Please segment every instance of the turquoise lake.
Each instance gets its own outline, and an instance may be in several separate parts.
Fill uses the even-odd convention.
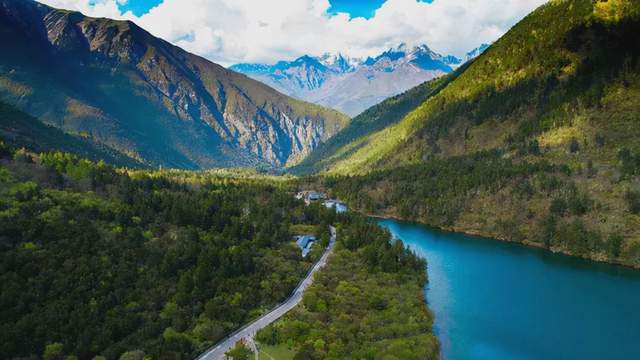
[[[378,221],[428,262],[429,283],[425,289],[428,304],[436,316],[434,330],[441,343],[443,360],[475,359],[640,359],[640,271],[556,254],[541,250],[495,240],[437,231],[421,225],[388,220]]]

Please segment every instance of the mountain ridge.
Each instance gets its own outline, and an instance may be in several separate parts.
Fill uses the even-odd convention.
[[[287,97],[264,85],[154,37],[132,22],[90,18],[76,12],[54,9],[32,1],[1,0],[0,5],[0,32],[7,55],[0,60],[0,99],[19,108],[51,125],[73,132],[89,132],[97,141],[149,164],[186,168],[207,168],[211,167],[264,164],[278,168],[297,161],[347,123],[348,119],[340,113]]]
[[[368,136],[398,122],[418,105],[439,92],[450,82],[456,78],[461,71],[455,71],[440,78],[428,81],[403,93],[390,98],[366,110],[351,120],[348,126],[326,142],[322,144],[298,164],[288,169],[289,172],[300,175],[307,175],[317,172],[330,170],[333,164],[347,158],[360,147],[364,145],[364,142],[360,143],[354,139],[364,139]]]
[[[393,115],[393,102],[369,109],[373,113],[390,110],[392,121],[371,117],[374,124],[385,124],[384,128],[371,132],[336,135],[335,140],[308,157],[315,163],[303,163],[292,170],[320,173],[327,187],[353,207],[369,213],[417,221],[445,229],[517,242],[586,258],[640,267],[640,147],[640,49],[637,38],[640,27],[640,3],[636,0],[617,0],[603,1],[569,0],[549,2],[528,15],[478,57],[452,74],[456,78],[433,92],[418,91],[402,101],[415,106]],[[352,127],[364,120],[355,118]]]
[[[462,64],[462,60],[452,55],[443,56],[433,51],[426,45],[410,47],[402,43],[397,46],[389,49],[376,56],[363,59],[350,57],[340,53],[335,54],[327,53],[320,56],[303,55],[292,61],[278,61],[275,65],[243,63],[232,65],[229,69],[243,73],[294,97],[342,111],[351,116],[355,116],[372,106],[422,83],[449,73]]]
[[[110,148],[97,143],[86,137],[79,134],[68,134],[52,126],[46,124],[11,106],[0,101],[0,139],[8,145],[18,149],[24,148],[37,152],[52,152],[56,151],[72,153],[81,157],[96,161],[101,160],[113,165],[131,168],[145,168],[144,164]]]

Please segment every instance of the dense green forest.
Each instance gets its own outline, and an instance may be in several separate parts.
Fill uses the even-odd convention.
[[[355,138],[323,159],[324,185],[353,206],[367,212],[414,220],[447,229],[511,240],[593,259],[640,266],[640,178],[637,170],[640,148],[640,51],[637,35],[640,31],[640,2],[636,0],[616,0],[604,1],[568,0],[548,2],[526,17],[470,64],[450,75],[451,79],[398,121],[380,131]]]
[[[338,214],[318,204],[306,205],[293,197],[294,183],[285,177],[271,177],[252,171],[219,170],[210,172],[125,170],[60,152],[38,153],[15,150],[0,142],[0,345],[6,358],[31,357],[50,359],[190,359],[226,335],[287,297],[329,243],[328,224],[338,226],[337,250],[303,299],[304,306],[277,325],[259,336],[271,345],[285,340],[303,358],[370,358],[375,354],[402,354],[403,358],[437,358],[438,344],[431,331],[433,318],[426,306],[423,289],[426,280],[425,263],[374,223],[356,214]],[[291,238],[299,231],[316,233],[321,241],[305,259]]]
[[[191,358],[233,330],[286,297],[304,275],[321,250],[304,259],[291,238],[291,227],[297,224],[317,225],[317,229],[327,229],[337,215],[321,206],[306,206],[283,187],[283,183],[257,177],[238,178],[211,173],[124,171],[62,153],[31,154],[23,150],[13,151],[2,145],[0,164],[0,344],[4,358],[32,356],[58,360],[71,355],[85,360],[99,355],[110,359],[139,354],[161,359]],[[319,230],[321,236],[328,237],[328,230]]]
[[[323,179],[324,185],[352,206],[366,212],[422,222],[445,229],[484,235],[546,248],[579,256],[640,267],[640,243],[637,239],[640,220],[640,184],[634,175],[621,175],[616,184],[608,184],[600,188],[584,186],[602,179],[604,172],[586,164],[579,170],[564,165],[556,165],[543,160],[522,161],[505,158],[503,152],[492,151],[440,160],[434,160],[419,166],[410,166],[353,177],[328,177]],[[628,174],[636,170],[637,158],[626,150],[621,153],[620,168],[608,170]],[[625,160],[626,170],[622,164],[625,155],[634,160]]]
[[[424,287],[426,280],[423,261],[403,246],[402,242],[391,240],[390,234],[372,221],[354,215],[338,227],[338,242],[329,264],[316,276],[316,280],[306,292],[301,304],[279,321],[259,332],[256,339],[264,346],[285,346],[294,352],[293,359],[437,359],[439,355],[437,340],[431,331],[433,316],[425,306]]]

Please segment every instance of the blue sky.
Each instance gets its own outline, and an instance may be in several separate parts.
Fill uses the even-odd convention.
[[[383,5],[386,0],[330,0],[331,6],[328,11],[329,14],[335,14],[339,12],[344,12],[350,14],[351,18],[360,17],[369,19],[374,15],[375,11]],[[426,2],[430,3],[434,0],[415,0],[418,2]]]
[[[334,14],[340,12],[344,12],[349,13],[352,18],[356,17],[360,17],[369,18],[373,16],[376,9],[378,9],[386,0],[330,0],[331,6],[327,13]]]
[[[136,16],[140,16],[146,13],[153,7],[161,3],[163,0],[128,0],[124,5],[120,5],[119,8],[123,11],[132,11]]]
[[[361,17],[369,19],[374,15],[375,10],[381,7],[386,0],[330,0],[331,6],[328,11],[329,14],[335,14],[341,12],[350,14],[350,18]],[[161,3],[164,0],[128,0],[124,5],[120,5],[119,8],[123,11],[132,11],[136,16],[140,16],[148,12],[149,9]],[[417,0],[415,1],[432,2],[432,0]]]

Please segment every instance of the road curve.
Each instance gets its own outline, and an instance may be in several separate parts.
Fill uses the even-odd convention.
[[[335,245],[336,237],[336,227],[330,226],[331,235],[329,244],[322,256],[311,269],[303,280],[297,286],[290,297],[284,302],[277,306],[269,312],[233,333],[223,340],[196,358],[196,360],[218,360],[223,358],[225,353],[229,350],[239,341],[243,339],[253,338],[257,331],[269,325],[284,315],[293,308],[301,301],[303,293],[313,281],[313,277],[316,272],[326,264],[327,260]]]

